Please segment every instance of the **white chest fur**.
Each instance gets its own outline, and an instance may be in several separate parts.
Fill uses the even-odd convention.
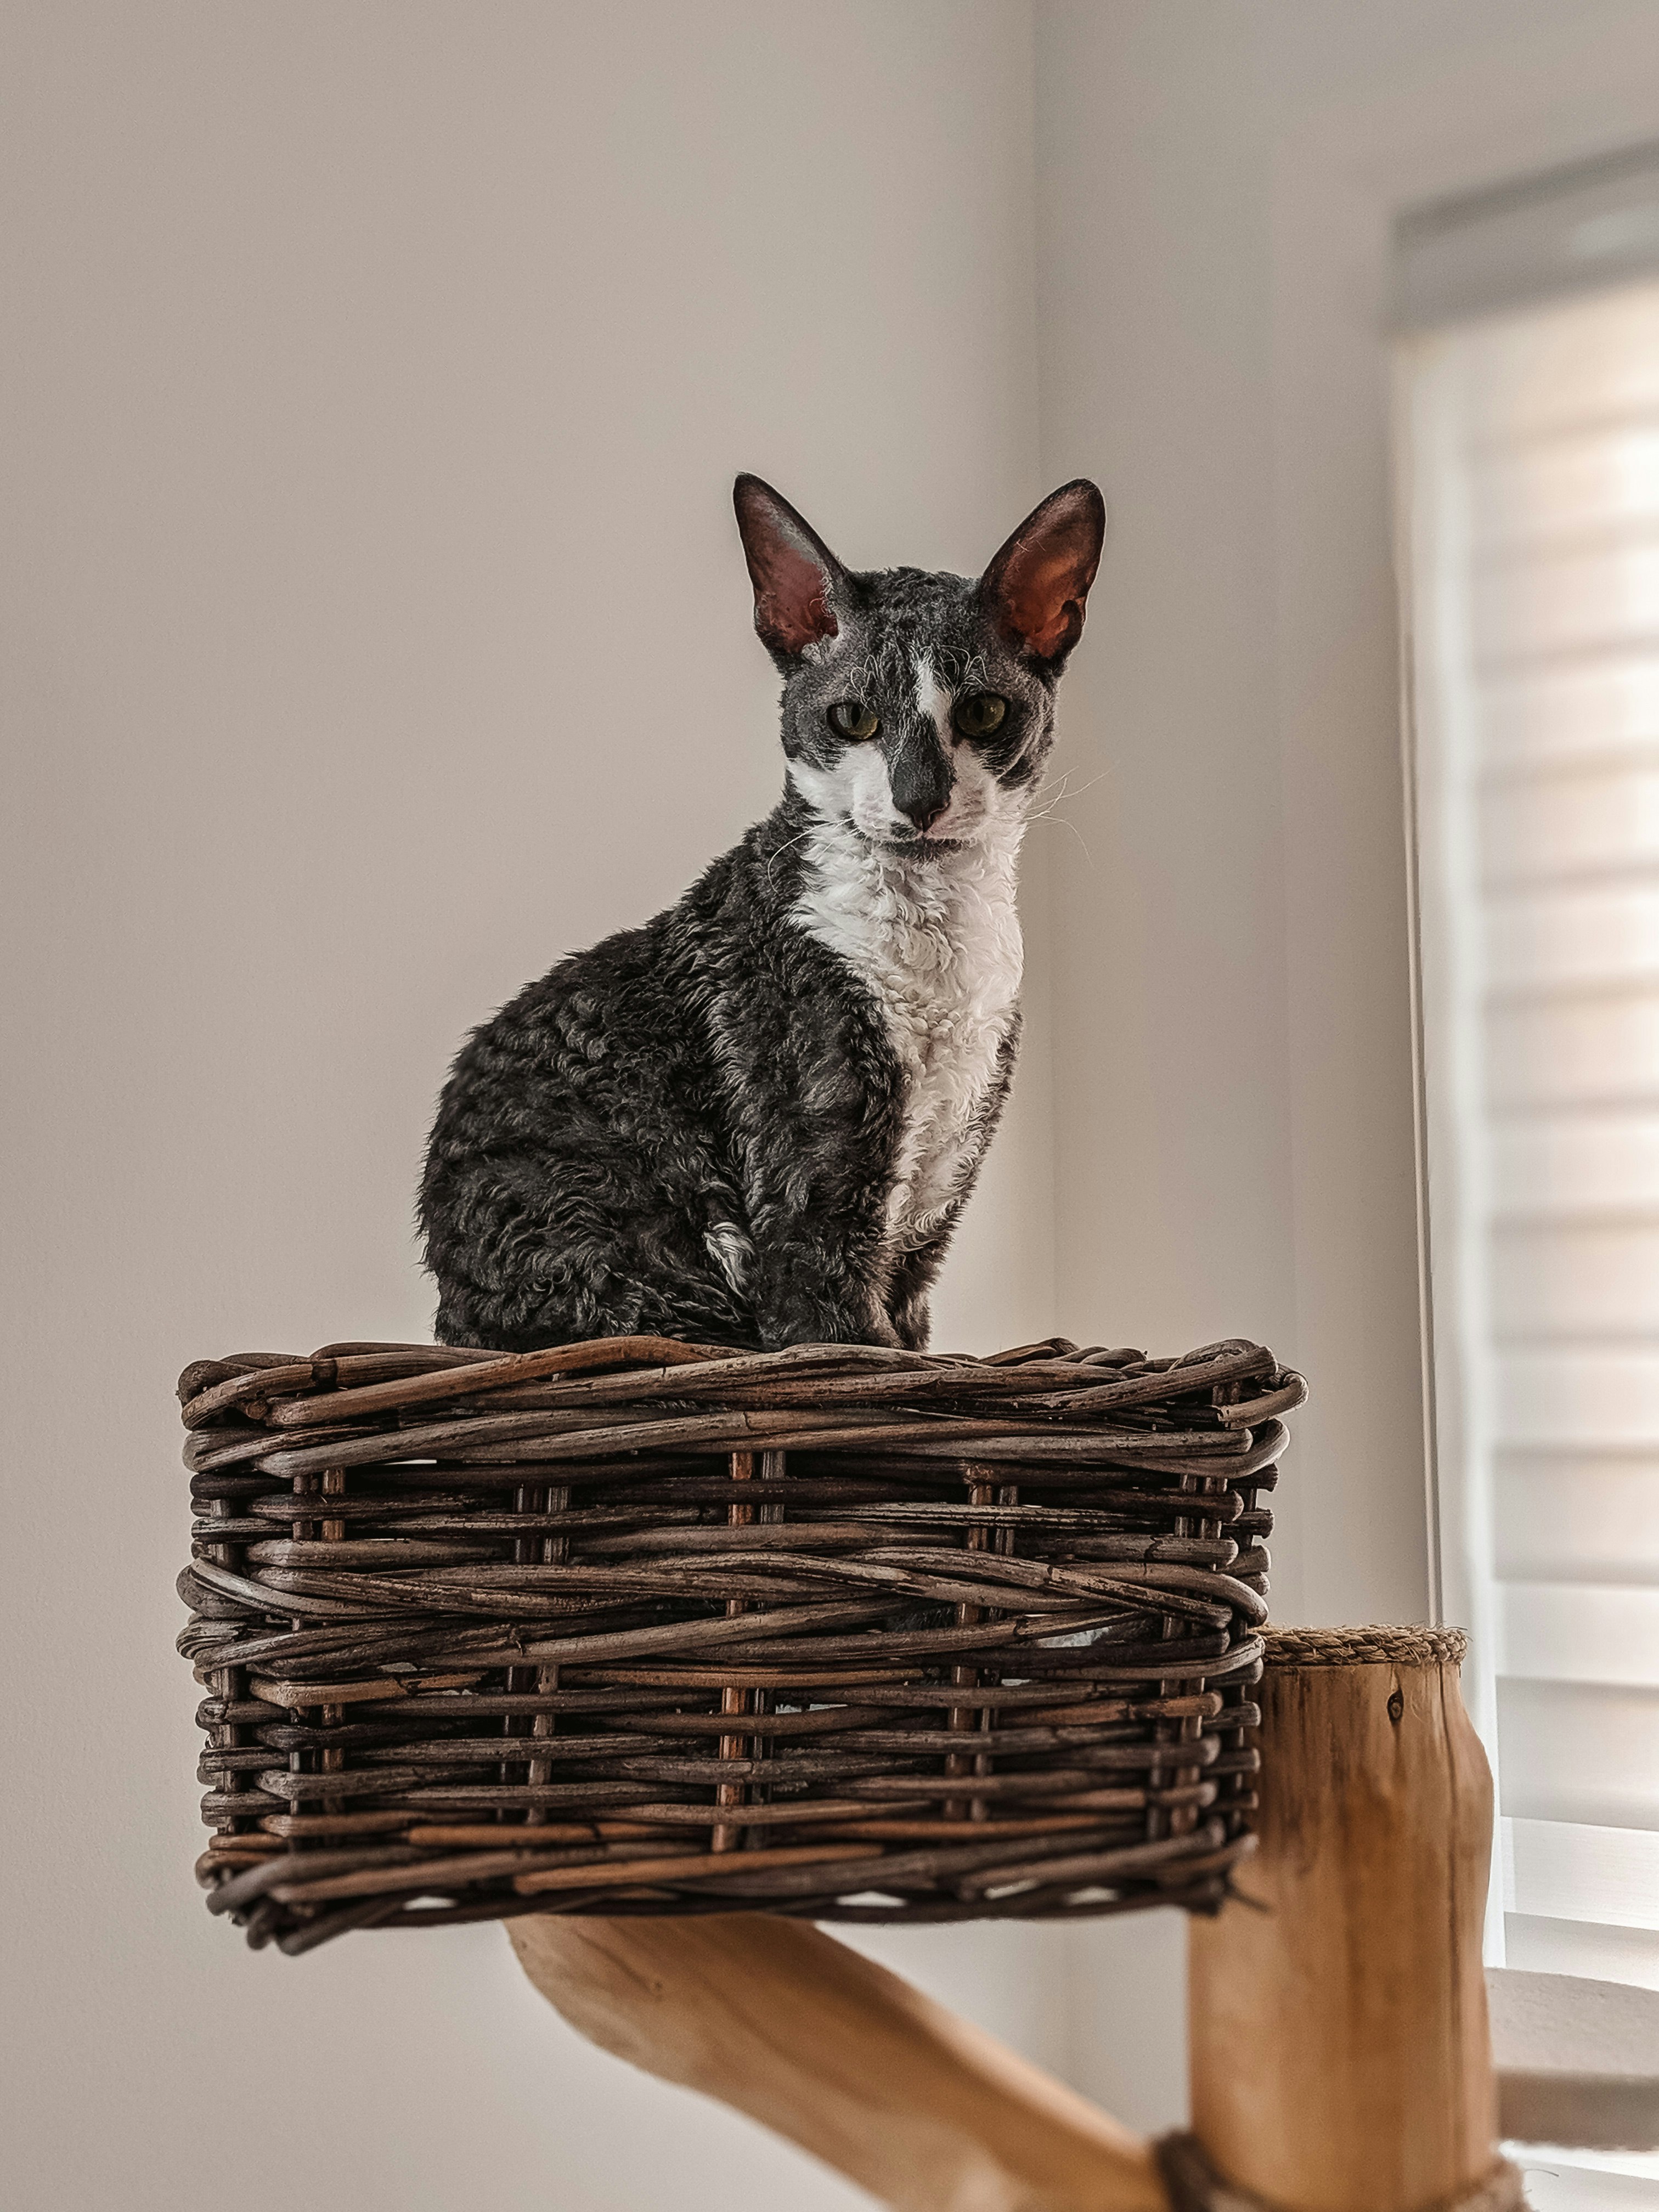
[[[793,919],[849,963],[874,996],[904,1079],[904,1120],[887,1207],[888,1263],[931,1241],[971,1174],[985,1146],[987,1114],[997,1085],[1000,1058],[1017,1013],[1024,951],[1014,897],[1018,832],[918,863],[878,849],[843,826],[824,824],[812,834],[805,885]]]

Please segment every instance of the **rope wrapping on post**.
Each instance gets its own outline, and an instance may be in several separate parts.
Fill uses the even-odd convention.
[[[1281,2207],[1222,2178],[1212,2166],[1195,2135],[1174,2131],[1154,2142],[1154,2153],[1176,2212],[1282,2212]],[[1523,2212],[1525,2201],[1521,2171],[1509,2160],[1499,2160],[1474,2187],[1462,2195],[1420,2208],[1420,2212]]]
[[[1371,1626],[1318,1629],[1276,1627],[1264,1630],[1267,1665],[1333,1667],[1380,1663],[1420,1667],[1449,1665],[1461,1668],[1468,1653],[1469,1638],[1462,1629],[1409,1626]]]

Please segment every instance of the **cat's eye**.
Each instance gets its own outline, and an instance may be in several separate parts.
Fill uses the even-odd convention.
[[[854,741],[866,741],[874,737],[880,727],[879,718],[868,706],[861,702],[848,701],[836,703],[830,708],[828,717],[830,726],[840,735]]]
[[[1000,696],[988,691],[966,696],[957,703],[953,717],[955,726],[960,734],[971,739],[990,736],[1000,727],[1006,715],[1008,702]]]

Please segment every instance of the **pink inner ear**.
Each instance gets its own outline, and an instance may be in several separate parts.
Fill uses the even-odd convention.
[[[1012,641],[1038,658],[1054,659],[1069,648],[1082,633],[1087,597],[1098,566],[1105,520],[1103,503],[1094,484],[1080,478],[1054,494],[1030,515],[991,562],[981,580],[981,595],[988,612]]]
[[[1079,593],[1083,580],[1078,562],[1068,554],[1042,544],[1015,552],[1002,579],[1002,593],[1008,619],[1030,651],[1042,658],[1050,657],[1074,637],[1082,624],[1083,611]]]
[[[799,654],[810,644],[838,633],[838,623],[827,601],[824,574],[818,564],[786,544],[775,541],[766,551],[764,586],[757,599],[757,626],[785,651]]]

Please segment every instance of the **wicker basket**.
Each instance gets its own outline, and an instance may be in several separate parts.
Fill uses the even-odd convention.
[[[1168,1362],[1054,1340],[980,1361],[836,1345],[755,1355],[635,1337],[508,1356],[422,1346],[334,1345],[308,1358],[255,1354],[191,1366],[179,1381],[196,1519],[182,1649],[204,1686],[204,1817],[216,1833],[198,1869],[211,1908],[295,1953],[356,1926],[412,1927],[537,1911],[617,1914],[763,1911],[847,1922],[1066,1916],[1167,1902],[1213,1909],[1247,1848],[1269,1516],[1261,1504],[1305,1387],[1257,1345],[1230,1340]]]

